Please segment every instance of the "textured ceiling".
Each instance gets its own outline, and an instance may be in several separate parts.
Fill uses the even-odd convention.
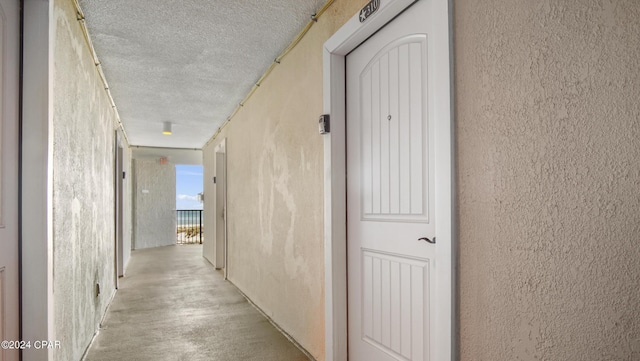
[[[181,0],[79,0],[84,13],[88,30],[131,145],[176,148],[199,148],[204,145],[232,112],[271,63],[302,29],[312,15],[324,4],[324,0]],[[173,123],[173,134],[169,136],[161,134],[164,121]]]

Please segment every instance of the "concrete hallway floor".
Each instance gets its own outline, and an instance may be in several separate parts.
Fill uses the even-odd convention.
[[[237,290],[234,286],[224,280],[222,274],[202,257],[202,245],[178,245],[134,251],[124,278],[120,278],[120,286],[108,311],[99,333],[86,355],[85,361],[143,361],[212,360],[225,361],[244,360],[277,361],[309,361],[306,356],[251,305]]]

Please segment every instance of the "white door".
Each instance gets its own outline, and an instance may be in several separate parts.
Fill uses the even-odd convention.
[[[19,299],[18,236],[18,131],[19,53],[19,21],[20,17],[18,0],[0,0],[0,340],[19,340]],[[7,350],[0,348],[0,361],[18,361],[18,352],[14,350]]]
[[[225,153],[217,152],[216,155],[216,208],[215,212],[216,216],[215,254],[215,265],[216,269],[225,269],[225,277],[227,276],[226,259],[226,157]]]
[[[443,159],[449,162],[450,149],[436,149],[436,133],[449,127],[436,126],[438,121],[450,124],[450,119],[437,119],[434,104],[442,94],[448,98],[448,86],[438,90],[432,58],[431,8],[433,1],[423,0],[415,4],[347,56],[347,184],[349,361],[403,360],[442,361],[438,333],[450,332],[450,325],[443,325],[440,319],[450,323],[450,318],[437,317],[443,302],[438,301],[437,292],[442,292],[437,277],[451,277],[451,267],[436,267],[443,257],[451,257],[449,252],[438,252],[438,247],[447,247],[438,243],[436,221],[439,216],[436,196],[441,179],[435,172],[439,154],[447,154]],[[448,259],[441,265],[451,265]]]
[[[116,162],[115,167],[115,233],[115,252],[116,274],[115,276],[116,288],[119,288],[119,278],[124,276],[124,221],[123,214],[124,194],[123,196],[124,188],[123,148],[119,143],[117,131],[115,137]]]

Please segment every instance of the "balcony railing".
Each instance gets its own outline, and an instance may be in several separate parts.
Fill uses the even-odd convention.
[[[177,244],[202,244],[203,240],[203,229],[202,210],[176,210],[176,221],[177,226],[176,233],[177,236],[176,241]]]

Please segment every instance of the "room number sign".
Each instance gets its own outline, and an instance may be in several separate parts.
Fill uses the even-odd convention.
[[[380,5],[380,0],[371,0],[369,3],[362,8],[359,14],[359,18],[361,23],[365,21],[379,9]]]

